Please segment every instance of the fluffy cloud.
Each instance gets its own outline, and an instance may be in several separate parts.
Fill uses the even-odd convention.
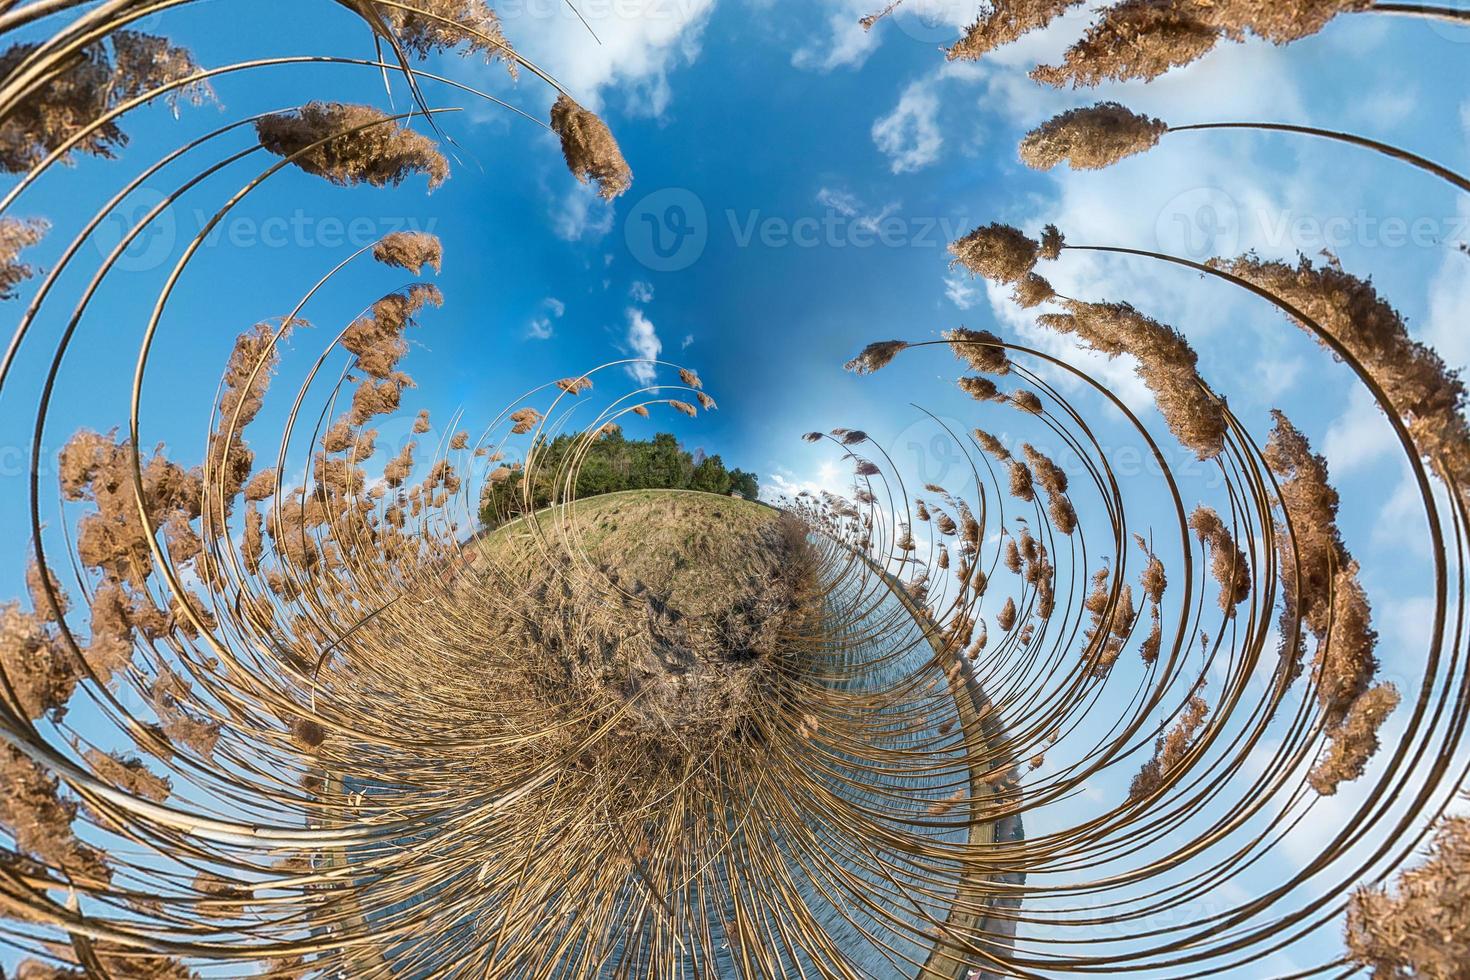
[[[841,495],[850,495],[852,491],[851,468],[829,461],[821,464],[812,478],[803,478],[786,468],[778,467],[761,480],[760,500],[770,503],[780,503],[783,499],[793,500],[804,491],[814,496],[818,496],[825,491]]]
[[[857,214],[861,206],[860,200],[851,193],[826,187],[822,187],[816,195],[817,203],[832,210],[845,217],[851,217]]]
[[[816,196],[817,203],[844,218],[851,219],[854,227],[870,234],[877,234],[885,220],[900,210],[901,206],[900,202],[890,202],[876,209],[869,208],[856,194],[828,187],[822,187]]]
[[[522,54],[552,75],[585,106],[597,111],[604,101],[607,89],[618,88],[628,95],[627,111],[656,116],[663,113],[672,98],[668,75],[681,64],[690,63],[698,56],[701,36],[716,0],[621,0],[617,2],[569,3],[564,0],[531,0],[512,9],[500,8],[506,33]]]
[[[656,378],[656,367],[651,362],[659,357],[662,351],[662,343],[653,324],[639,308],[629,308],[626,312],[628,324],[625,339],[625,343],[631,354],[644,360],[627,365],[626,369],[631,377],[640,384],[645,386],[653,384]]]
[[[892,172],[898,174],[918,171],[938,160],[944,142],[938,123],[939,99],[931,84],[920,81],[909,84],[893,111],[875,121],[872,130],[872,137],[877,148],[888,157]]]
[[[877,46],[877,36],[864,30],[860,23],[861,18],[872,12],[873,0],[829,0],[825,5],[830,9],[826,19],[827,34],[819,35],[793,52],[792,64],[798,68],[820,71],[831,71],[838,68],[860,66]]]
[[[566,308],[565,303],[554,297],[548,297],[542,302],[540,314],[534,318],[529,326],[527,336],[532,339],[543,340],[550,339],[554,332],[554,321],[561,318],[565,314]]]
[[[615,216],[612,206],[598,196],[597,192],[591,185],[573,183],[554,206],[551,218],[553,232],[561,239],[572,242],[584,240],[598,241],[605,237],[613,228]]]
[[[961,270],[952,272],[945,277],[945,290],[947,298],[957,307],[962,310],[969,310],[976,306],[980,299],[980,292],[973,280],[966,272]]]
[[[1385,417],[1365,387],[1354,385],[1347,408],[1330,426],[1321,450],[1328,461],[1333,475],[1338,478],[1366,469],[1369,465],[1393,454],[1399,448],[1396,438]]]

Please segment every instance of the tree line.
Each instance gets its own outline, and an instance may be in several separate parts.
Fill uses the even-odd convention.
[[[580,448],[585,451],[576,482],[576,497],[581,498],[634,489],[680,489],[727,495],[735,492],[748,499],[756,499],[760,490],[756,475],[739,469],[727,469],[720,455],[693,454],[683,449],[673,435],[662,432],[647,440],[627,439],[619,432],[611,432],[596,440],[590,447],[577,447],[581,438],[565,434],[538,444],[532,451],[534,482],[529,501],[533,510],[552,504],[569,457]],[[517,469],[502,479],[490,479],[481,495],[481,523],[486,528],[494,528],[526,511],[525,471]]]

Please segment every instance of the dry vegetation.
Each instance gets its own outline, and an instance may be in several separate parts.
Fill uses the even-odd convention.
[[[426,174],[430,190],[448,178],[449,164],[432,140],[396,123],[390,116],[370,106],[335,103],[310,102],[293,112],[265,116],[255,124],[262,146],[304,170],[341,185],[367,183],[378,187],[401,184],[409,175]]]
[[[1419,866],[1403,871],[1391,889],[1379,886],[1364,888],[1354,895],[1348,912],[1347,945],[1355,961],[1369,969],[1375,980],[1416,976],[1425,980],[1459,980],[1470,962],[1470,920],[1462,913],[1470,903],[1470,819],[1459,816],[1447,818],[1436,831],[1428,857]]]
[[[679,491],[631,491],[576,503],[569,514],[548,512],[508,525],[485,539],[479,553],[488,573],[472,592],[490,592],[491,619],[484,632],[503,640],[484,655],[527,686],[524,696],[548,717],[577,717],[581,705],[595,709],[587,725],[598,724],[619,708],[629,709],[602,759],[625,779],[639,780],[640,755],[648,753],[649,778],[639,797],[659,790],[653,774],[679,757],[672,771],[682,772],[693,762],[687,754],[729,750],[728,740],[764,740],[795,701],[789,685],[801,671],[801,656],[815,644],[816,569],[803,526],[755,503]],[[574,560],[546,541],[547,525],[568,521],[587,568],[569,573]],[[523,589],[536,599],[537,617],[528,620],[518,599]],[[571,745],[586,735],[572,728],[563,734]],[[492,590],[502,581],[515,593],[496,597]]]

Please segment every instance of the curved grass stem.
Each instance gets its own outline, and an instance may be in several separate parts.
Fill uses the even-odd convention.
[[[1303,134],[1336,141],[1373,150],[1394,159],[1402,161],[1441,178],[1461,190],[1470,193],[1470,180],[1456,172],[1419,155],[1392,145],[1350,133],[1294,124],[1245,122],[1219,122],[1170,127],[1168,132],[1173,133],[1192,131],[1230,129],[1246,129]]]
[[[1444,7],[1428,4],[1389,2],[1380,2],[1369,8],[1367,12],[1397,14],[1466,23],[1470,23],[1470,10]]]

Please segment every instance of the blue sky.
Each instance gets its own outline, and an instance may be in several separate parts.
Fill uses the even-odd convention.
[[[1470,168],[1470,91],[1463,70],[1470,34],[1391,17],[1349,16],[1292,48],[1229,44],[1196,65],[1154,83],[1075,93],[1038,88],[1024,73],[1057,53],[1085,22],[1085,10],[977,65],[947,65],[937,47],[973,16],[974,3],[933,0],[864,34],[854,26],[867,0],[668,0],[581,2],[597,39],[553,0],[526,0],[502,9],[510,40],[610,123],[636,176],[632,190],[609,206],[570,179],[545,128],[429,82],[429,102],[469,107],[441,120],[458,158],[451,180],[430,196],[418,178],[395,190],[335,189],[297,171],[282,172],[235,211],[185,276],[165,318],[143,405],[143,441],[198,447],[206,408],[234,336],[258,319],[280,315],[353,247],[399,227],[433,231],[445,240],[444,309],[425,314],[406,367],[421,384],[412,406],[487,419],[525,389],[626,356],[652,353],[698,369],[722,409],[691,421],[664,414],[630,432],[665,430],[758,474],[767,489],[841,488],[849,471],[833,452],[799,442],[801,432],[844,425],[870,431],[916,483],[953,477],[951,450],[912,402],[958,424],[1006,431],[1015,418],[954,391],[957,365],[943,349],[913,351],[873,378],[844,374],[841,364],[872,339],[932,340],[953,326],[982,327],[1064,357],[1101,377],[1173,447],[1129,365],[1076,351],[984,284],[950,269],[944,245],[976,225],[1002,219],[1033,232],[1054,221],[1073,243],[1114,244],[1186,254],[1335,252],[1349,270],[1373,279],[1453,366],[1470,365],[1470,261],[1452,246],[1470,239],[1470,203],[1430,177],[1338,144],[1262,134],[1176,133],[1149,154],[1096,174],[1037,174],[1021,166],[1013,147],[1027,130],[1060,110],[1110,97],[1173,123],[1240,120],[1309,123],[1402,143],[1454,169]],[[1344,498],[1343,523],[1377,609],[1386,671],[1414,691],[1426,654],[1430,572],[1414,537],[1422,523],[1385,425],[1342,368],[1275,315],[1217,285],[1139,261],[1071,255],[1047,274],[1065,295],[1128,302],[1182,330],[1199,350],[1203,374],[1261,439],[1272,407],[1284,407],[1328,457]],[[212,209],[269,162],[258,153],[187,196],[83,320],[81,347],[69,360],[49,427],[46,463],[76,426],[107,427],[123,419],[138,339],[161,278]],[[372,56],[367,33],[329,2],[260,0],[261,15],[216,28],[223,5],[195,4],[158,24],[209,66],[266,54]],[[216,85],[223,107],[140,114],[124,159],[135,167],[222,122],[316,98],[387,104],[380,76],[360,66],[296,66],[239,74]],[[0,539],[17,554],[26,542],[23,469],[37,375],[63,321],[59,304],[43,317],[0,418],[3,471]],[[112,192],[112,162],[91,160],[47,175],[25,202],[60,228],[74,227]],[[312,303],[306,318],[331,331],[409,276],[358,262]],[[512,85],[501,69],[450,59],[439,70],[544,118],[553,94],[529,75]],[[1313,811],[1306,838],[1289,840],[1279,853],[1297,861],[1356,804],[1351,791]],[[1270,962],[1272,976],[1337,956],[1331,929]],[[1167,525],[1157,480],[1138,472],[1130,523]],[[1187,502],[1218,499],[1219,481],[1175,446]],[[1098,435],[1127,474],[1127,433],[1103,413]],[[282,374],[304,369],[322,347],[314,333],[295,343]],[[6,564],[6,593],[20,593],[20,563]],[[1059,380],[1093,414],[1099,399]],[[1036,820],[1063,827],[1079,808]],[[43,265],[60,250],[59,239],[36,250]],[[260,427],[281,421],[284,405],[272,404]]]

